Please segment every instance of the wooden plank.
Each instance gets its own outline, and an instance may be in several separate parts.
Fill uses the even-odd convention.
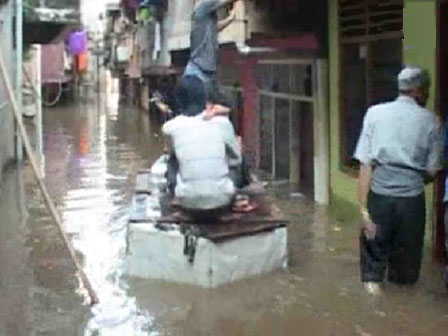
[[[200,232],[202,233],[202,237],[210,240],[215,242],[222,241],[234,238],[258,234],[264,232],[272,231],[279,228],[286,227],[287,223],[285,222],[277,222],[273,223],[254,223],[251,225],[241,225],[241,223],[235,223],[223,225],[209,225],[205,227],[199,225]]]
[[[284,220],[277,220],[264,218],[254,219],[250,221],[238,221],[225,223],[203,224],[192,223],[191,221],[179,223],[173,222],[171,218],[161,218],[156,220],[156,225],[163,231],[164,224],[177,225],[184,234],[190,233],[189,234],[216,242],[228,239],[257,234],[264,232],[270,231],[287,226],[288,221]]]
[[[218,227],[222,226],[225,227],[233,224],[237,224],[242,226],[246,225],[261,224],[266,224],[285,223],[288,221],[282,217],[276,217],[260,216],[249,218],[244,218],[234,219],[230,221],[218,222],[216,221],[205,224],[199,224],[193,219],[184,219],[180,220],[175,217],[171,216],[164,216],[154,220],[155,223],[160,224],[164,223],[167,224],[191,225],[194,224],[199,226],[214,227]]]
[[[284,217],[281,211],[268,195],[261,195],[255,198],[259,208],[252,213],[236,215],[237,218],[221,222],[215,220],[208,223],[198,223],[193,218],[180,220],[172,216],[173,211],[165,200],[160,200],[165,208],[163,212],[164,216],[154,219],[154,222],[161,227],[165,224],[176,224],[180,226],[183,231],[188,230],[195,233],[199,236],[214,241],[222,240],[241,236],[257,234],[257,233],[287,226],[288,222]]]

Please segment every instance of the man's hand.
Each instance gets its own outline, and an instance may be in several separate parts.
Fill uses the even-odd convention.
[[[229,17],[228,17],[231,22],[233,22],[237,17],[236,10],[234,9],[232,9],[229,14]]]
[[[377,227],[375,223],[372,220],[367,210],[362,208],[361,212],[362,218],[362,228],[365,236],[368,240],[372,240],[376,237],[377,231]]]
[[[227,107],[217,104],[215,104],[207,107],[204,112],[204,120],[209,120],[216,116],[226,116],[230,113],[230,109]]]
[[[228,26],[235,20],[237,16],[236,11],[235,9],[232,9],[229,16],[226,18],[218,22],[217,27],[218,27],[218,31],[220,32],[226,28]]]

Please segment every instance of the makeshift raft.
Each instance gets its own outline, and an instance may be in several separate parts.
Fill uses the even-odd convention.
[[[188,284],[211,288],[245,278],[263,274],[287,267],[287,223],[281,212],[267,194],[255,197],[259,208],[252,213],[239,215],[234,219],[223,222],[195,223],[190,220],[179,220],[172,216],[174,210],[166,193],[166,182],[165,175],[167,158],[163,155],[150,170],[141,170],[137,175],[131,215],[129,220],[127,240],[127,271],[130,276]]]

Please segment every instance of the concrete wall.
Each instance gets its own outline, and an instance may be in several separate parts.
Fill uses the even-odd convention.
[[[6,90],[1,81],[0,80],[0,186],[1,184],[2,176],[1,171],[4,167],[6,163],[14,158],[14,126],[13,117],[10,104],[3,108],[1,106],[7,101],[6,94]],[[13,81],[14,57],[13,44],[12,40],[13,36],[13,1],[9,1],[6,5],[0,6],[0,51],[5,61],[7,69],[9,69],[9,74]]]
[[[342,219],[353,218],[357,217],[357,177],[342,172],[340,157],[341,138],[340,129],[340,89],[339,84],[340,72],[340,57],[338,27],[338,1],[329,0],[329,62],[330,84],[329,92],[330,110],[330,118],[331,160],[330,164],[331,202],[335,214]],[[403,17],[404,23],[403,60],[404,64],[413,64],[427,67],[434,79],[436,63],[436,4],[432,1],[425,1],[405,0],[405,5]],[[432,185],[428,190],[428,218],[432,217]],[[430,102],[428,107],[432,109],[434,105],[434,84],[431,90]]]
[[[340,71],[340,61],[339,38],[338,28],[339,24],[338,19],[338,1],[329,0],[328,4],[329,8],[329,70],[330,84],[329,88],[330,130],[330,141],[331,145],[330,152],[330,174],[331,204],[333,209],[337,209],[341,217],[351,216],[355,213],[357,196],[356,189],[356,179],[346,174],[341,171],[340,150],[341,145],[339,99],[340,93],[339,81]]]
[[[404,15],[404,24],[403,63],[422,66],[428,70],[432,79],[432,83],[428,105],[429,110],[434,110],[436,103],[436,87],[437,41],[437,6],[436,1],[417,1],[407,0]],[[435,186],[431,185],[426,188],[427,218],[428,224],[433,222],[434,214],[434,203],[433,199]],[[430,230],[431,226],[427,225],[427,229]],[[426,238],[432,237],[427,233]],[[419,23],[424,22],[424,24]]]

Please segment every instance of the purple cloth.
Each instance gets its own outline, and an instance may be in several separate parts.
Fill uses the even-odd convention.
[[[78,55],[87,52],[87,35],[85,31],[76,31],[72,33],[71,33],[68,40],[68,50],[70,54],[74,55]]]
[[[123,0],[122,3],[122,5],[130,8],[135,9],[139,8],[140,2],[139,0]]]

